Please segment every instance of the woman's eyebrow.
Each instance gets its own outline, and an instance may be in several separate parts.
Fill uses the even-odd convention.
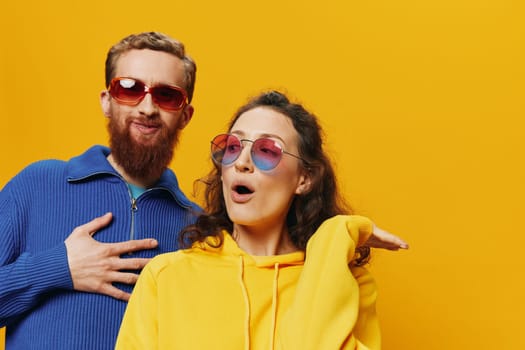
[[[283,144],[287,144],[286,143],[283,138],[276,134],[268,133],[263,133],[258,135],[257,134],[257,138],[274,138],[280,140]],[[240,130],[234,130],[236,131],[231,131],[230,133],[240,137],[241,138],[245,137],[246,133]]]

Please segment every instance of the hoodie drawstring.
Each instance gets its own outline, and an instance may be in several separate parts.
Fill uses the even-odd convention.
[[[240,283],[246,308],[245,309],[245,327],[244,331],[245,335],[245,350],[250,350],[250,304],[247,291],[245,286],[243,277],[244,273],[244,261],[243,256],[239,256],[239,283]]]
[[[274,342],[276,325],[277,309],[278,286],[279,267],[279,263],[275,263],[274,266],[275,271],[274,276],[273,286],[272,305],[272,319],[270,333],[270,349],[274,350]]]
[[[250,303],[248,293],[244,281],[244,260],[243,256],[239,256],[239,281],[241,288],[245,305],[245,323],[244,327],[245,339],[245,350],[250,350],[250,318],[251,314]],[[274,348],[274,342],[276,326],[277,311],[278,291],[279,263],[274,263],[274,275],[272,295],[272,315],[270,331],[270,349],[273,350]]]

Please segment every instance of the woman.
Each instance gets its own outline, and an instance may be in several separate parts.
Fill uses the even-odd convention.
[[[200,216],[195,224],[185,229],[180,236],[181,245],[192,248],[159,256],[153,259],[142,272],[128,305],[117,341],[118,349],[380,349],[380,333],[375,311],[376,290],[372,277],[362,266],[368,260],[369,248],[364,244],[372,233],[373,225],[368,219],[359,216],[341,215],[349,212],[339,198],[333,169],[322,148],[321,130],[314,116],[278,92],[261,94],[237,111],[227,133],[213,138],[211,149],[215,167],[206,180],[206,213]],[[406,244],[396,237],[377,229],[367,243],[390,249],[405,248]]]

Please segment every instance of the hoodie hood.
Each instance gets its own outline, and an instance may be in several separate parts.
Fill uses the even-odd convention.
[[[262,268],[273,268],[276,263],[282,266],[298,265],[302,265],[304,262],[305,253],[302,251],[279,255],[263,256],[254,256],[249,254],[240,248],[231,235],[226,231],[222,231],[224,239],[222,246],[218,248],[214,248],[207,244],[204,249],[207,251],[213,251],[221,256],[234,258],[243,257],[246,265],[254,266]]]

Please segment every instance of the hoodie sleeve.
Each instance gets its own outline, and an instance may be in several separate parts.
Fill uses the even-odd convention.
[[[325,221],[311,238],[307,246],[305,264],[297,286],[295,298],[282,323],[277,335],[277,349],[296,349],[307,350],[322,349],[326,350],[345,349],[380,349],[380,330],[375,310],[376,288],[374,281],[369,272],[363,268],[349,268],[349,262],[353,259],[356,246],[366,241],[373,229],[373,223],[365,217],[357,216],[337,216]]]

